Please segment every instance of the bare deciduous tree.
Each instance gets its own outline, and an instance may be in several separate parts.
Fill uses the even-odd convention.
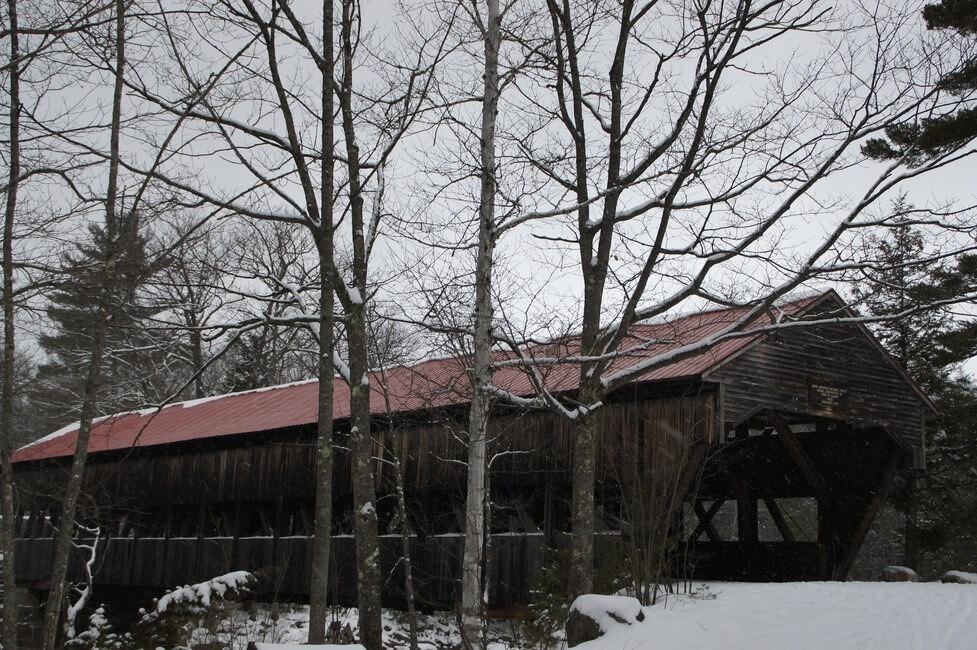
[[[15,566],[14,521],[16,513],[12,470],[13,434],[14,366],[15,358],[13,234],[20,172],[20,64],[19,27],[17,17],[17,0],[8,0],[7,9],[10,56],[8,65],[9,85],[9,170],[6,191],[3,230],[2,253],[3,286],[2,290],[3,310],[3,358],[2,381],[0,385],[0,502],[0,552],[2,556],[3,614],[4,619],[0,633],[2,646],[17,650],[17,605],[15,585]]]
[[[961,98],[918,88],[923,60],[951,64],[914,40],[911,10],[846,6],[829,9],[816,2],[638,3],[626,0],[609,4],[548,0],[551,40],[544,52],[548,62],[524,89],[524,111],[539,122],[536,131],[512,147],[534,172],[541,188],[497,227],[500,233],[528,225],[531,238],[551,244],[555,263],[575,268],[572,278],[582,286],[578,321],[579,348],[560,358],[531,358],[523,352],[526,340],[513,335],[508,342],[539,394],[530,400],[495,389],[496,395],[515,404],[546,406],[573,420],[572,565],[570,596],[592,590],[597,433],[596,411],[609,393],[657,367],[686,358],[752,331],[807,325],[765,318],[783,296],[808,282],[838,280],[850,268],[874,263],[852,255],[853,244],[865,231],[894,225],[874,212],[880,200],[916,178],[973,154],[965,145],[915,167],[902,159],[861,171],[860,187],[847,202],[834,200],[824,185],[861,164],[860,143],[910,115],[934,114],[960,105]],[[692,345],[665,351],[668,341],[633,342],[628,333],[631,324],[665,316],[679,307],[744,306],[742,319]],[[957,210],[931,209],[927,226],[948,235],[948,250],[966,250],[973,242],[957,235],[970,226]],[[793,35],[816,41],[811,59],[782,67],[765,65],[760,54],[774,52]],[[550,394],[541,370],[569,363],[577,367],[579,388],[570,396]],[[798,240],[790,231],[796,222],[816,215],[821,227]],[[551,282],[537,288],[538,302],[561,292]],[[858,320],[852,313],[821,317],[833,321]],[[644,355],[638,363],[619,363],[622,354]],[[511,335],[497,327],[497,340]]]
[[[357,533],[361,641],[370,649],[381,645],[379,554],[372,468],[374,442],[371,435],[365,326],[371,253],[380,232],[382,212],[367,208],[372,193],[375,208],[383,191],[383,171],[395,148],[427,106],[434,67],[443,54],[445,35],[440,26],[429,33],[417,32],[418,40],[408,44],[409,57],[388,55],[387,49],[366,44],[358,2],[343,2],[335,21],[331,2],[315,13],[322,25],[322,34],[314,32],[308,11],[283,2],[245,3],[242,11],[229,4],[208,5],[185,26],[225,34],[237,45],[227,51],[209,49],[184,37],[172,24],[165,27],[183,86],[191,89],[189,97],[165,97],[141,80],[129,82],[135,93],[178,118],[188,115],[193,125],[214,136],[218,144],[210,151],[187,152],[188,158],[227,155],[246,179],[240,186],[211,191],[201,183],[185,181],[169,173],[152,169],[154,177],[210,206],[255,219],[276,221],[308,229],[318,247],[320,285],[283,288],[295,310],[290,321],[318,330],[320,363],[330,362],[328,374],[322,365],[319,375],[325,380],[335,368],[350,387],[353,464],[354,510]],[[331,458],[331,385],[323,380],[320,384],[320,468],[324,473]],[[330,340],[334,315],[332,295],[341,305],[348,359],[339,359]],[[309,96],[313,85],[294,78],[305,62],[319,70],[317,98]],[[324,518],[331,501],[326,473],[318,475],[317,507]],[[316,576],[326,576],[325,534],[318,534]],[[317,637],[325,599],[314,595],[312,635]],[[353,77],[362,64],[377,68],[363,84]],[[200,85],[196,70],[205,63],[212,67],[206,84]],[[333,240],[337,236],[348,235],[348,246],[337,252]],[[338,145],[332,137],[337,110],[342,130]],[[322,135],[318,145],[307,137],[309,124]],[[349,253],[349,266],[338,262],[336,252]],[[339,43],[333,52],[333,30],[338,27]],[[336,177],[333,162],[339,160],[343,174]],[[320,533],[329,530],[324,521]]]
[[[480,200],[478,212],[478,234],[475,273],[475,287],[472,397],[468,429],[468,452],[465,533],[462,585],[462,638],[469,647],[480,648],[485,645],[486,569],[486,513],[488,506],[488,480],[487,437],[489,413],[491,402],[493,335],[492,274],[496,232],[495,202],[496,198],[495,124],[498,107],[499,79],[499,51],[501,44],[501,18],[499,0],[487,0],[485,16],[480,27],[484,44],[484,61],[480,143]]]
[[[92,338],[77,439],[62,505],[55,547],[55,555],[51,578],[51,587],[45,612],[42,641],[45,650],[54,650],[58,641],[71,541],[75,525],[75,515],[82,484],[99,387],[106,330],[113,311],[107,307],[114,297],[111,290],[117,270],[113,268],[113,249],[118,237],[118,212],[120,141],[122,114],[123,76],[125,67],[126,19],[126,0],[117,0],[114,9],[115,26],[114,33],[114,82],[108,159],[109,163],[105,203],[105,232],[108,244],[107,255],[100,273],[104,276],[92,330]]]

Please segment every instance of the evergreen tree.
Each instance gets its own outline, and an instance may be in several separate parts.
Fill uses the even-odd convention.
[[[977,291],[977,254],[962,255],[953,267],[939,270],[935,275],[935,281],[931,289],[932,299],[950,299],[961,296],[974,295]],[[941,355],[939,361],[945,364],[958,363],[977,356],[977,319],[968,319],[957,323],[941,337]]]
[[[104,313],[107,323],[103,378],[99,411],[104,413],[145,405],[147,388],[159,379],[155,362],[160,356],[143,326],[154,309],[140,302],[140,290],[148,275],[147,240],[141,233],[139,215],[123,214],[117,219],[117,233],[109,234],[103,226],[90,226],[86,242],[76,245],[76,250],[64,256],[64,281],[50,297],[46,312],[53,329],[38,339],[47,357],[38,369],[32,401],[43,409],[49,428],[76,418],[81,402],[88,361],[98,318]]]
[[[949,151],[966,144],[977,136],[977,108],[965,107],[952,113],[894,126],[886,130],[887,139],[873,139],[868,141],[863,150],[867,156],[878,159],[893,159],[906,155],[913,164],[928,158]],[[923,10],[923,16],[929,30],[952,30],[962,38],[977,38],[977,0],[940,0],[942,2],[926,5]],[[965,96],[977,90],[977,57],[970,48],[970,57],[965,59],[957,70],[946,75],[939,80],[937,87],[959,96]]]
[[[970,380],[956,373],[959,363],[973,355],[974,342],[966,338],[974,329],[973,322],[958,323],[947,310],[933,309],[875,325],[876,334],[892,355],[905,365],[937,405],[940,414],[928,423],[926,434],[927,467],[924,473],[907,472],[900,476],[890,502],[904,517],[903,539],[904,553],[900,562],[915,569],[939,573],[952,568],[977,569],[977,437],[977,390]],[[924,262],[926,256],[924,232],[904,222],[891,229],[888,237],[870,240],[870,257],[878,261],[872,270],[866,271],[854,293],[875,316],[894,316],[941,299],[957,298],[971,294],[977,278],[977,259],[963,258],[952,268]],[[900,214],[912,209],[902,201],[893,208]]]
[[[314,370],[302,361],[307,359],[310,341],[303,336],[303,331],[293,327],[264,326],[244,334],[230,349],[223,360],[223,380],[220,387],[212,387],[211,392],[234,392],[251,390],[306,379],[314,375]]]
[[[931,290],[940,268],[935,264],[925,264],[920,261],[925,255],[925,240],[922,232],[908,223],[905,218],[897,218],[895,227],[884,237],[874,237],[869,240],[869,259],[875,260],[874,268],[865,271],[862,281],[853,288],[856,298],[874,316],[908,315],[885,323],[877,328],[875,333],[886,348],[925,390],[933,390],[947,373],[942,338],[951,327],[951,317],[943,310],[913,311]],[[901,215],[911,212],[913,208],[900,198],[893,206],[894,213]]]
[[[227,375],[227,383],[229,392],[236,392],[257,389],[271,385],[275,383],[269,368],[268,349],[268,341],[264,331],[246,333],[236,344],[231,358]]]

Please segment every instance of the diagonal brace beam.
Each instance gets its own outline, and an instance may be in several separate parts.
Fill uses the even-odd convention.
[[[796,542],[796,537],[793,531],[786,520],[775,499],[768,497],[764,497],[763,501],[780,534],[785,542]]]
[[[778,433],[780,438],[784,443],[794,461],[814,491],[816,497],[824,500],[827,496],[827,485],[825,481],[813,460],[804,448],[799,439],[780,414],[772,410],[767,410],[766,415],[770,423]]]
[[[691,541],[695,542],[704,531],[711,542],[717,542],[722,541],[711,521],[725,502],[725,499],[716,499],[707,510],[700,500],[693,500],[693,509],[700,521],[690,537]]]

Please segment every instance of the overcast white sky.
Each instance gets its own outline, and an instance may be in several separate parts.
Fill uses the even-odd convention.
[[[499,248],[504,263],[499,272],[500,292],[508,297],[507,315],[532,322],[562,311],[569,326],[576,320],[571,315],[578,307],[579,277],[566,248],[540,242],[533,234],[558,232],[562,228],[549,225],[532,225],[506,237]],[[461,186],[451,199],[430,202],[420,186],[435,179],[430,170],[450,149],[459,147],[455,138],[442,129],[435,138],[432,132],[411,136],[395,155],[389,173],[388,199],[392,210],[415,211],[423,208],[442,215],[455,215],[457,224],[470,223],[475,203],[473,182]],[[910,182],[905,185],[909,201],[920,206],[953,202],[958,206],[977,204],[977,164],[972,158]],[[44,102],[58,103],[73,124],[104,119],[107,95],[105,85],[80,83],[46,96]],[[379,274],[395,272],[397,266],[437,257],[441,271],[467,264],[468,255],[418,249],[400,239],[389,239],[379,243],[375,267]],[[827,37],[811,35],[793,35],[765,51],[754,63],[770,70],[781,70],[820,59]],[[808,214],[791,218],[782,234],[783,250],[804,251],[836,221],[838,212],[818,213],[807,206]],[[869,163],[828,178],[822,185],[817,197],[837,199],[840,207],[852,203],[879,170],[879,164]],[[183,161],[190,172],[214,187],[234,188],[246,181],[240,167],[228,161],[226,153]],[[140,27],[133,27],[136,42],[143,37],[147,50],[134,45],[134,58],[143,57],[134,70],[142,79],[172,79],[172,62],[145,54],[160,43]],[[386,35],[397,18],[389,2],[374,2],[363,3],[364,20],[378,31],[377,42],[391,54],[400,48],[395,39]],[[725,90],[724,101],[727,106],[755,104],[757,87],[740,74],[738,83]],[[233,45],[238,36],[209,33],[182,33],[183,37],[203,54],[209,49],[208,43]],[[314,95],[314,69],[307,61],[285,64],[288,75]],[[128,124],[124,137],[128,154],[138,159],[138,150],[146,147],[144,130],[149,124]],[[454,70],[456,85],[478,87],[479,72],[476,66]],[[255,106],[244,112],[252,114],[252,123],[277,131],[282,126]],[[411,303],[403,298],[404,285],[392,282],[381,298],[405,307]],[[203,78],[211,67],[204,59],[193,61]],[[520,97],[503,98],[503,108],[519,106]],[[61,233],[70,240],[79,230],[71,225]],[[35,193],[26,200],[38,204],[48,199]],[[283,189],[290,195],[299,196],[295,184]],[[316,32],[314,16],[309,16],[310,31]],[[740,282],[750,280],[740,268]],[[197,146],[205,150],[209,144],[203,139]],[[539,196],[544,208],[550,196]],[[314,128],[308,132],[310,141],[316,138]],[[364,70],[358,73],[367,80],[371,74]],[[921,17],[915,29],[923,33]],[[90,178],[96,186],[102,177]],[[50,116],[59,112],[46,107]],[[681,0],[671,4],[681,8]],[[628,200],[641,200],[640,194]],[[639,78],[643,70],[633,72]],[[248,101],[246,92],[240,100]]]

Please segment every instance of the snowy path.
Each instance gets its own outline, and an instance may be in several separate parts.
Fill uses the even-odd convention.
[[[712,583],[706,586],[704,598],[670,597],[665,605],[645,608],[646,621],[629,627],[622,626],[597,640],[576,647],[582,650],[634,650],[658,648],[702,648],[732,650],[754,650],[770,648],[797,650],[854,649],[917,650],[977,650],[977,585],[930,583],[852,583],[794,583],[774,584]]]

